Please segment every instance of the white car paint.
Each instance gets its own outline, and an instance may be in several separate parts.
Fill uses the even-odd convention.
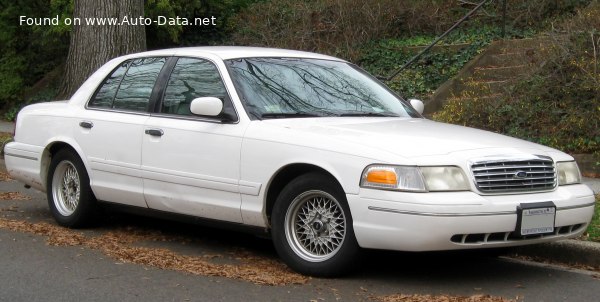
[[[6,145],[6,164],[10,176],[44,192],[49,158],[48,147],[57,142],[69,144],[81,157],[90,176],[92,190],[99,200],[268,228],[269,223],[266,211],[267,193],[276,174],[289,165],[306,164],[319,167],[333,176],[344,189],[351,211],[356,237],[360,246],[371,248],[420,251],[528,244],[580,236],[593,215],[594,199],[592,191],[583,184],[560,186],[549,192],[493,195],[480,193],[470,180],[471,191],[415,193],[369,189],[358,186],[364,168],[373,164],[387,164],[417,166],[458,166],[472,179],[470,163],[473,159],[492,156],[511,157],[531,154],[548,156],[555,162],[574,160],[571,156],[548,147],[480,130],[439,123],[420,118],[358,117],[298,118],[270,120],[251,120],[245,109],[222,60],[249,57],[291,57],[343,61],[336,58],[310,53],[272,49],[228,47],[203,47],[154,51],[117,58],[104,65],[86,81],[68,102],[54,102],[27,106],[18,114],[15,141]],[[200,120],[175,119],[170,117],[87,109],[85,105],[97,87],[115,67],[126,59],[153,56],[179,56],[204,58],[216,64],[238,116],[237,122],[226,124]],[[449,239],[456,234],[489,234],[515,231],[517,220],[516,208],[520,203],[553,201],[557,207],[555,227],[583,225],[572,232],[527,240],[510,240],[482,243],[456,243]],[[161,137],[146,135],[144,131],[156,128],[165,132]],[[92,130],[79,127],[81,122],[94,123]]]

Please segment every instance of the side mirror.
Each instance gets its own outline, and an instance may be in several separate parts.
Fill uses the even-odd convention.
[[[421,100],[415,99],[410,99],[409,101],[412,107],[420,114],[422,114],[424,110],[424,104]]]
[[[190,112],[196,115],[207,116],[217,116],[222,112],[223,108],[223,102],[219,98],[213,97],[202,97],[192,100],[190,106]]]

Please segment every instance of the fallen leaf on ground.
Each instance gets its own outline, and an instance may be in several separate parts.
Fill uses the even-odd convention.
[[[304,284],[308,282],[309,278],[293,272],[278,260],[255,255],[245,251],[236,253],[236,258],[241,259],[241,264],[217,264],[206,261],[206,257],[181,255],[171,250],[163,248],[136,247],[130,244],[141,241],[166,241],[171,240],[175,237],[165,235],[160,232],[135,228],[120,228],[95,237],[87,237],[82,233],[47,223],[30,223],[25,221],[4,219],[0,218],[0,227],[14,231],[29,233],[46,236],[48,245],[65,246],[84,246],[88,248],[99,250],[120,262],[139,264],[170,270],[180,271],[196,275],[221,277],[242,280],[262,285],[277,285]]]
[[[0,181],[8,181],[13,179],[6,173],[1,171],[0,171]]]
[[[517,300],[507,299],[500,297],[485,295],[461,296],[441,295],[421,295],[415,294],[413,295],[396,294],[392,295],[374,296],[369,298],[374,301],[389,302],[514,302]]]
[[[25,195],[18,192],[4,192],[0,193],[0,200],[29,200],[32,198],[29,196]]]

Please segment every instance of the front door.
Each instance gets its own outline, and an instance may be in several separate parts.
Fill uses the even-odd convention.
[[[235,112],[216,66],[211,61],[195,58],[178,58],[170,77],[166,82],[162,100],[159,104],[157,112],[148,119],[145,126],[145,135],[143,139],[142,162],[144,193],[148,206],[152,209],[241,223],[239,183],[240,173],[240,150],[245,126],[239,123],[229,122],[221,122],[219,119],[192,115],[189,107],[192,100],[199,97],[216,97],[224,101],[224,113],[235,117]]]

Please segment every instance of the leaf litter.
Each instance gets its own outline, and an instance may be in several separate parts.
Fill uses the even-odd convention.
[[[8,181],[13,179],[6,173],[1,171],[0,171],[0,181]]]
[[[230,278],[250,282],[255,284],[276,286],[277,285],[306,284],[311,278],[293,272],[278,260],[256,255],[246,251],[235,252],[235,259],[239,260],[240,264],[222,264],[210,263],[207,259],[217,258],[214,254],[207,257],[183,255],[165,248],[138,247],[131,244],[141,241],[171,241],[177,239],[155,231],[151,231],[135,228],[121,228],[107,232],[99,236],[90,237],[85,235],[81,232],[75,231],[45,222],[32,223],[18,220],[12,220],[0,218],[0,228],[43,236],[47,237],[47,244],[55,246],[82,246],[97,250],[121,262],[145,265],[161,269],[179,271],[195,275]]]
[[[443,295],[420,295],[416,294],[412,295],[394,294],[395,295],[371,296],[370,300],[374,301],[387,302],[515,302],[520,299],[508,299],[501,297],[486,295],[461,296]]]
[[[0,195],[0,200],[29,200],[32,198],[19,192],[1,192]]]

